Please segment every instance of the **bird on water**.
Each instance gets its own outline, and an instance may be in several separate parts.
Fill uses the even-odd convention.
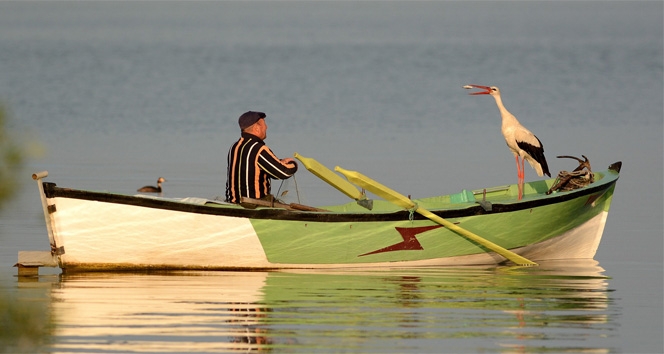
[[[521,196],[521,188],[524,182],[525,176],[524,166],[526,160],[540,177],[544,175],[551,176],[549,171],[547,162],[545,158],[543,146],[540,140],[529,130],[519,123],[515,116],[510,113],[503,105],[499,88],[495,86],[469,85],[465,85],[464,88],[469,89],[475,88],[485,90],[471,93],[469,95],[478,95],[487,94],[493,96],[499,109],[502,119],[502,124],[501,131],[510,150],[513,154],[516,162]]]
[[[159,177],[157,181],[157,185],[156,187],[152,186],[145,186],[137,190],[138,192],[151,193],[161,193],[162,191],[161,183],[166,182],[166,181],[163,177]]]

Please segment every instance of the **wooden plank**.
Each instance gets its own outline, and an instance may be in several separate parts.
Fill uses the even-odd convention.
[[[52,255],[50,251],[18,251],[18,263],[14,266],[21,267],[58,267],[58,265],[56,257]]]
[[[310,211],[323,212],[328,212],[329,210],[322,209],[314,207],[304,205],[296,203],[284,204],[273,200],[273,201],[243,197],[242,196],[240,205],[255,206],[260,206],[276,208],[282,208],[288,210]]]

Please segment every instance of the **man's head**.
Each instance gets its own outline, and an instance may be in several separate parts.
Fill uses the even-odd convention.
[[[239,125],[242,131],[243,130],[244,130],[257,122],[261,119],[265,119],[266,115],[265,113],[261,112],[248,111],[243,114],[239,117]]]
[[[240,127],[243,132],[247,132],[256,136],[262,139],[266,138],[267,125],[265,122],[266,113],[260,112],[248,111],[240,116],[238,122]]]

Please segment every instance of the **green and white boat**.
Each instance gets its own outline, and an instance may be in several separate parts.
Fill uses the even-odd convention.
[[[520,194],[518,185],[465,190],[455,194],[410,200],[358,173],[337,168],[348,180],[309,159],[295,154],[309,170],[356,200],[346,204],[314,207],[274,202],[254,201],[252,208],[199,198],[165,198],[141,195],[128,195],[58,187],[53,183],[43,181],[48,172],[33,175],[39,186],[51,252],[19,252],[19,269],[46,266],[60,267],[63,272],[134,270],[244,270],[385,268],[513,264],[534,265],[539,261],[570,259],[593,259],[602,237],[621,163],[613,163],[607,170],[591,173],[593,183],[571,190],[551,191],[560,178],[525,183]],[[354,184],[382,197],[371,202]]]

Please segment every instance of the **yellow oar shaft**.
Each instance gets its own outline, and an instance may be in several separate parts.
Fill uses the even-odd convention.
[[[414,211],[438,223],[455,232],[499,254],[518,265],[529,265],[527,266],[537,265],[537,263],[531,261],[492,242],[454,224],[438,216],[426,209],[418,206]],[[335,170],[348,178],[348,180],[377,195],[388,201],[407,209],[412,209],[416,207],[415,203],[405,196],[385,186],[358,172],[346,170],[337,166]]]
[[[537,265],[537,263],[531,261],[492,242],[452,223],[434,214],[428,210],[419,207],[416,211],[422,215],[440,224],[453,231],[474,241],[503,256],[513,262],[519,265]]]

